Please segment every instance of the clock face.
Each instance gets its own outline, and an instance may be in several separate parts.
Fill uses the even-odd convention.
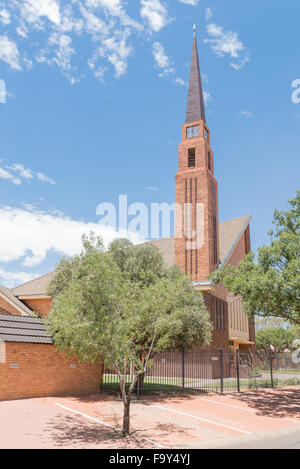
[[[199,133],[199,128],[198,126],[194,126],[192,127],[188,127],[187,130],[187,138],[191,138],[198,137]]]

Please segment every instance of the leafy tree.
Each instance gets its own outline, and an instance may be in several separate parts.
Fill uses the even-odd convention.
[[[144,376],[149,361],[155,352],[170,348],[187,347],[200,347],[211,342],[211,323],[201,294],[196,292],[191,282],[178,268],[166,268],[159,250],[151,245],[134,246],[126,240],[115,241],[106,252],[100,238],[83,236],[83,249],[81,254],[68,259],[62,259],[57,266],[56,273],[48,288],[48,294],[53,297],[53,307],[49,317],[50,323],[48,327],[56,346],[70,355],[77,355],[82,361],[98,363],[103,360],[106,367],[115,370],[119,378],[120,388],[124,406],[123,423],[123,434],[129,434],[130,424],[130,402],[139,376]],[[129,365],[133,369],[133,374],[130,384],[126,383]]]
[[[269,351],[271,346],[273,346],[276,352],[280,353],[287,349],[292,349],[292,344],[296,337],[295,333],[291,328],[287,329],[282,327],[277,328],[269,327],[271,328],[261,329],[256,333],[256,347],[258,351]]]
[[[231,266],[222,267],[213,273],[211,277],[215,283],[222,283],[236,295],[242,295],[245,312],[250,316],[258,315],[264,317],[275,317],[282,318],[296,325],[300,325],[300,191],[298,191],[296,197],[290,201],[290,211],[275,211],[273,223],[274,229],[269,234],[271,238],[270,245],[258,249],[257,263],[255,263],[255,257],[253,253],[249,253],[239,265],[237,269]]]

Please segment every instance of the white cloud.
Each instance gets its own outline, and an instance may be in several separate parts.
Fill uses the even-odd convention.
[[[211,101],[212,101],[212,99],[210,93],[206,91],[203,91],[203,95],[204,103],[206,104]]]
[[[11,166],[6,166],[6,168],[18,173],[21,178],[29,179],[33,179],[32,171],[30,169],[26,169],[22,164],[14,164]]]
[[[123,31],[115,32],[114,36],[108,38],[102,41],[102,43],[98,50],[99,57],[104,57],[115,67],[115,73],[116,79],[126,74],[127,70],[128,62],[128,58],[132,55],[133,51],[133,47],[127,44],[127,40],[130,36],[130,32],[127,28]]]
[[[38,172],[37,175],[38,179],[43,182],[49,183],[53,185],[57,184],[56,183],[55,181],[44,174],[40,172]]]
[[[51,35],[48,42],[50,46],[57,46],[56,51],[56,56],[51,60],[55,63],[61,68],[65,71],[71,71],[71,58],[74,53],[75,55],[75,50],[71,47],[72,39],[67,35],[54,32]]]
[[[181,78],[179,77],[177,78],[175,78],[175,83],[181,86],[182,86],[186,85],[185,81]]]
[[[10,18],[10,14],[7,10],[3,9],[1,9],[0,12],[0,21],[3,26],[9,25],[11,21]]]
[[[40,172],[34,173],[33,170],[26,168],[21,164],[14,163],[10,165],[5,165],[5,169],[0,167],[0,178],[3,179],[9,180],[18,186],[22,183],[22,179],[28,180],[33,180],[36,176],[40,181],[52,184],[56,184],[55,181],[44,174]],[[13,174],[11,173],[17,173],[17,177]],[[2,161],[0,158],[0,162]]]
[[[199,2],[199,0],[178,0],[182,3],[193,6],[197,6]]]
[[[166,73],[169,73],[174,71],[174,70],[171,66],[171,62],[169,58],[166,54],[164,48],[161,43],[157,42],[156,41],[153,45],[153,55],[157,66],[161,69]]]
[[[159,31],[169,23],[168,13],[166,7],[158,0],[141,0],[141,8],[140,13],[142,18],[146,20],[151,30],[155,32]]]
[[[0,60],[2,60],[6,63],[12,68],[16,70],[21,70],[22,68],[20,62],[20,57],[18,49],[16,43],[8,38],[7,36],[0,36]]]
[[[213,51],[219,56],[223,57],[227,55],[232,58],[237,60],[237,62],[232,62],[231,65],[235,70],[241,69],[249,60],[249,54],[246,49],[243,43],[239,40],[236,32],[230,31],[224,31],[223,27],[211,23],[207,25],[207,31],[211,38],[212,39],[205,39],[205,42],[209,44]]]
[[[59,213],[57,215],[35,210],[26,210],[17,208],[5,207],[0,207],[0,262],[5,263],[15,261],[19,261],[23,266],[30,267],[39,265],[46,257],[49,252],[53,251],[61,255],[65,255],[70,256],[80,252],[81,248],[81,238],[82,234],[92,231],[102,237],[106,246],[112,241],[119,237],[127,237],[134,242],[141,241],[137,234],[125,232],[119,233],[110,227],[100,225],[95,223],[73,220]]]
[[[161,77],[171,76],[174,83],[181,86],[186,85],[183,79],[179,77],[174,77],[176,70],[173,66],[172,60],[166,55],[163,45],[159,42],[155,42],[153,45],[153,49],[152,51],[154,58],[156,67],[160,70],[158,76]]]
[[[97,16],[92,12],[88,10],[81,5],[80,6],[80,10],[85,20],[85,28],[87,32],[93,34],[97,33],[108,34],[109,30],[109,26],[100,18]]]
[[[21,180],[18,178],[17,178],[8,171],[0,167],[0,179],[10,180],[12,182],[16,185],[20,185],[21,184]]]
[[[212,9],[208,7],[207,9],[206,7],[205,14],[205,20],[208,21],[213,17],[213,13]]]
[[[8,288],[12,288],[16,286],[30,281],[40,276],[39,274],[34,274],[26,272],[10,272],[1,268],[0,269],[0,278],[1,284],[2,284]]]
[[[21,13],[25,21],[29,23],[39,23],[39,19],[45,17],[53,23],[58,25],[61,19],[60,16],[60,10],[59,3],[55,0],[26,0],[21,3]]]
[[[250,118],[254,117],[253,113],[252,113],[248,111],[243,110],[239,112],[239,116],[240,115],[249,119]]]
[[[135,13],[139,15],[140,21],[128,15],[128,1],[121,0],[15,0],[8,2],[4,9],[2,0],[0,0],[0,21],[5,22],[10,21],[16,33],[16,40],[21,42],[23,54],[19,55],[17,43],[10,40],[4,35],[0,47],[0,58],[8,63],[11,67],[19,70],[33,67],[36,62],[50,66],[56,64],[61,71],[72,84],[79,82],[89,69],[99,81],[104,81],[104,75],[109,70],[108,63],[112,65],[116,79],[127,73],[129,60],[134,53],[134,39],[139,41],[142,36],[149,38],[149,32],[154,33],[159,32],[170,20],[166,5],[163,0],[140,0]],[[91,51],[88,57],[84,57],[85,50],[89,50],[86,39],[90,41]],[[87,47],[79,49],[82,42],[81,38],[85,39]]]

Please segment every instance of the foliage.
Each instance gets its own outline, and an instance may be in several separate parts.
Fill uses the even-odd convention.
[[[239,265],[237,269],[232,266],[224,266],[214,272],[211,277],[215,283],[222,283],[236,295],[242,295],[244,310],[251,317],[258,315],[264,317],[275,317],[284,319],[293,324],[300,325],[300,191],[298,191],[296,197],[289,201],[290,207],[289,211],[275,211],[273,223],[274,229],[270,233],[271,241],[269,246],[265,246],[258,249],[257,263],[255,263],[255,257],[253,253],[249,253]]]
[[[277,328],[271,328],[261,329],[256,332],[256,347],[258,351],[269,351],[271,346],[273,346],[276,352],[280,353],[287,349],[292,349],[292,344],[296,337],[294,331],[290,328],[288,329],[281,327]]]
[[[121,240],[113,242],[107,252],[104,248],[102,241],[92,235],[83,237],[83,249],[81,254],[68,259],[62,259],[57,267],[55,275],[48,288],[48,293],[53,299],[53,307],[49,317],[50,321],[49,330],[58,348],[87,362],[99,362],[103,360],[106,366],[116,372],[119,378],[124,407],[123,429],[125,434],[129,434],[129,412],[130,402],[138,377],[144,375],[149,361],[154,352],[169,348],[188,347],[199,347],[209,343],[211,338],[211,323],[201,294],[196,291],[187,277],[177,268],[168,269],[164,264],[160,251],[152,245],[133,246],[129,241]],[[126,374],[130,366],[132,371],[132,380],[128,389],[126,385]]]

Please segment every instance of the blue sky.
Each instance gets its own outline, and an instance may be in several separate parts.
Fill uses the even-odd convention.
[[[294,0],[198,0],[14,0],[0,2],[0,98],[0,283],[13,286],[52,269],[61,255],[77,252],[80,245],[80,234],[94,228],[108,242],[116,234],[99,226],[95,208],[102,202],[118,203],[118,194],[128,194],[128,203],[174,202],[174,176],[177,170],[178,146],[184,121],[192,42],[192,26],[196,22],[199,54],[206,100],[207,123],[211,131],[211,143],[215,153],[215,171],[219,184],[220,221],[252,213],[252,249],[267,242],[274,209],[284,209],[299,187],[300,119],[300,60],[298,51],[300,3]],[[4,100],[3,82],[7,88]]]

